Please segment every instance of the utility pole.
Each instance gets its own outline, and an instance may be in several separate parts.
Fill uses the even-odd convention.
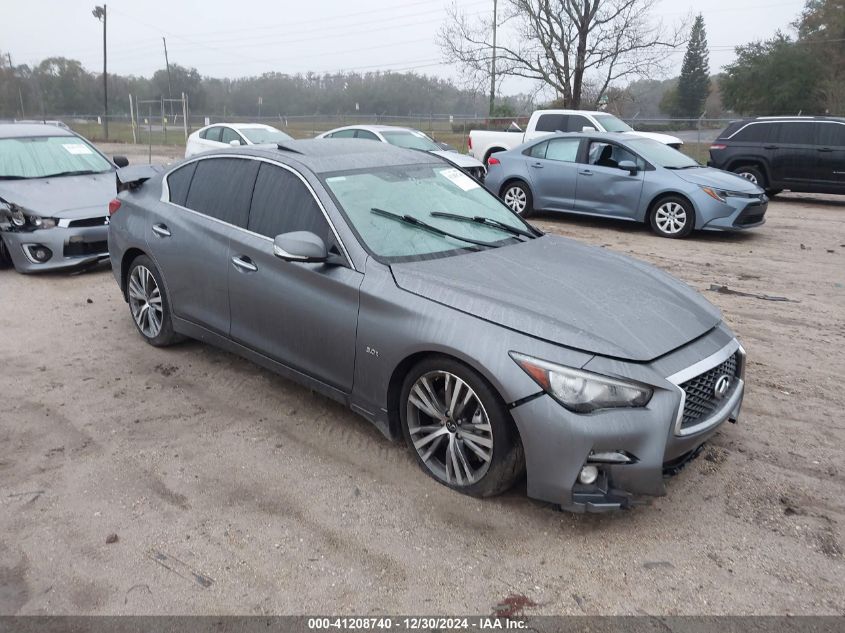
[[[104,5],[95,7],[92,11],[92,15],[102,22],[103,26],[103,76],[104,98],[104,113],[103,124],[105,137],[107,140],[109,135],[108,128],[108,99],[107,76],[107,7],[105,3]]]
[[[9,52],[7,52],[9,67],[13,77],[18,85],[19,98],[20,102],[21,112],[21,118],[25,120],[24,101],[23,103],[22,91],[20,83],[16,76],[11,56]]]
[[[497,37],[497,0],[493,0],[493,47],[491,69],[491,81],[489,105],[489,117],[493,116],[494,109],[495,95],[496,67]]]
[[[168,54],[166,44],[166,38],[162,37],[163,42],[164,46],[164,51],[168,81],[168,98],[172,100],[172,93],[171,76],[169,64]]]

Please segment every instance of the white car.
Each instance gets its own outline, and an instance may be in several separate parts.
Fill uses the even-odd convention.
[[[291,136],[274,127],[268,125],[251,123],[219,123],[204,127],[192,133],[187,140],[185,158],[206,151],[234,146],[275,143],[292,140]]]
[[[446,150],[423,132],[410,128],[382,125],[353,125],[334,129],[319,135],[315,138],[354,138],[378,141],[409,149],[425,151],[441,157],[478,180],[483,180],[486,174],[486,169],[483,163],[470,156],[453,151]]]

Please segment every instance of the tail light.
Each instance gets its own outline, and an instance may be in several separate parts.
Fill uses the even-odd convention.
[[[113,216],[121,207],[121,202],[118,198],[114,198],[109,202],[108,206],[109,216]]]
[[[472,141],[471,136],[468,136],[467,141],[467,145],[469,150],[473,149],[472,148]]]
[[[488,166],[499,165],[500,161],[496,158],[492,156],[488,159]]]
[[[712,144],[709,149],[712,150],[721,150],[726,149],[727,146],[723,144]]]

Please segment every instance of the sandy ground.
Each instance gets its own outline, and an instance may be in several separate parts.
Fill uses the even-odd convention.
[[[629,224],[543,216],[536,221],[542,228],[645,259],[683,278],[720,307],[748,350],[748,391],[740,425],[723,427],[703,455],[669,483],[669,495],[632,511],[604,516],[574,516],[526,498],[523,484],[500,498],[478,501],[449,491],[421,473],[407,450],[384,439],[373,427],[340,406],[238,358],[194,342],[161,351],[140,340],[108,268],[77,275],[24,276],[0,271],[0,360],[5,384],[0,432],[0,614],[489,613],[508,596],[523,595],[536,604],[526,614],[844,614],[845,446],[845,199],[785,195],[771,204],[766,227],[745,235],[698,235],[687,241],[667,241]],[[710,284],[789,298],[790,303],[709,292]]]

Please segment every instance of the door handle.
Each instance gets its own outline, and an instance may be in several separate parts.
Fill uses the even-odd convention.
[[[235,268],[243,272],[255,272],[259,269],[252,261],[251,259],[245,256],[234,256],[231,260]]]
[[[776,145],[764,145],[763,148],[766,149],[777,149],[780,147]]]
[[[832,148],[828,147],[822,147],[817,149],[819,150],[817,151],[824,152],[831,152],[833,151]]]
[[[166,225],[160,223],[152,225],[152,231],[160,237],[170,237],[171,233]]]
[[[590,170],[584,169],[586,170],[579,170],[579,174],[585,175],[588,176],[592,176],[593,174],[594,173]]]
[[[535,162],[531,164],[531,167],[538,168],[543,168],[543,164],[539,162]]]

